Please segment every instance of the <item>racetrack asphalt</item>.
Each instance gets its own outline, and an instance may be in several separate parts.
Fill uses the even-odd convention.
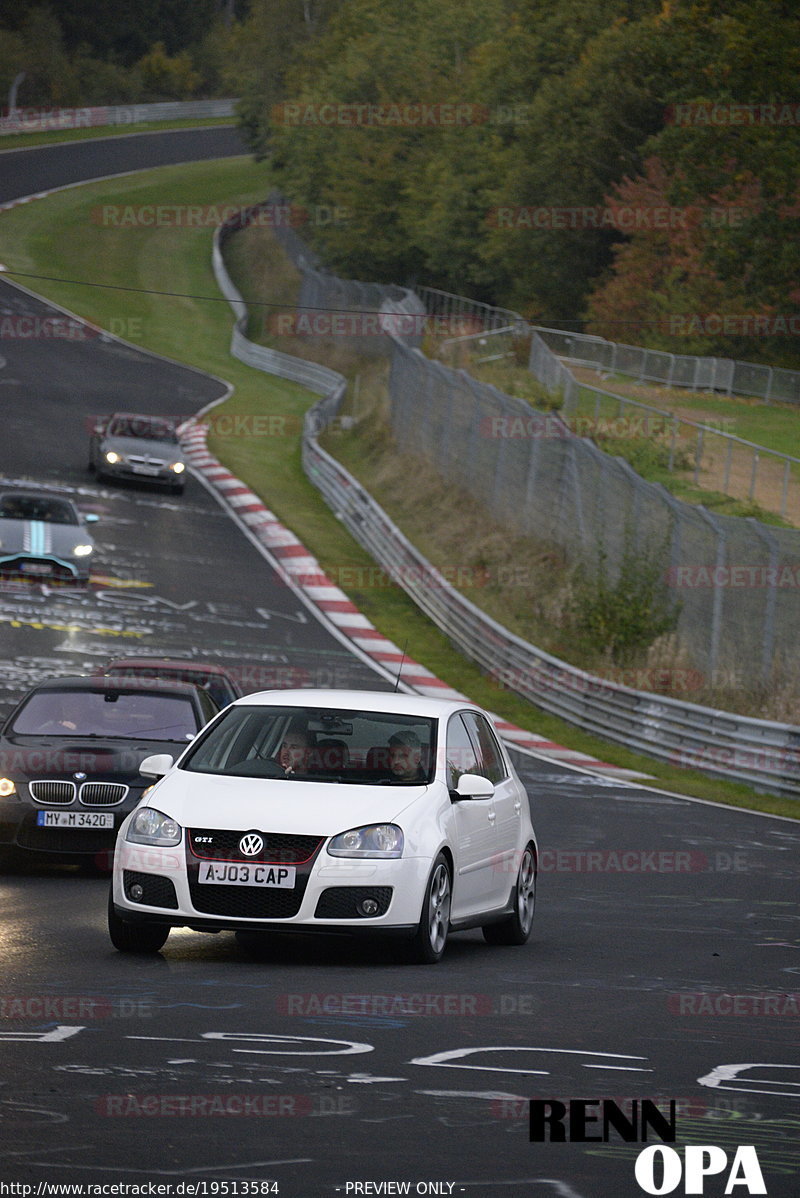
[[[529,1143],[527,1098],[677,1102],[678,1154],[689,1144],[720,1146],[731,1161],[738,1145],[755,1145],[770,1196],[796,1198],[799,1167],[797,894],[800,829],[792,822],[685,800],[520,757],[542,849],[539,913],[532,942],[522,949],[490,949],[476,931],[455,937],[437,968],[400,966],[391,950],[288,937],[253,955],[226,935],[173,932],[161,956],[144,961],[114,954],[104,932],[105,883],[56,866],[21,865],[0,878],[3,991],[0,1000],[2,1179],[16,1183],[205,1183],[198,1194],[233,1195],[233,1183],[273,1180],[284,1198],[401,1192],[496,1197],[626,1198],[644,1193],[633,1174],[641,1143]],[[6,434],[0,447],[2,480],[65,492],[100,515],[97,579],[85,594],[34,587],[5,589],[0,597],[0,681],[6,706],[32,679],[93,665],[122,651],[201,654],[225,664],[308,671],[310,682],[390,687],[313,618],[195,478],[182,498],[164,497],[148,486],[98,484],[86,473],[87,417],[118,408],[187,414],[224,392],[224,383],[95,337],[4,346],[0,385]],[[0,304],[41,315],[38,300],[2,284]],[[723,1195],[727,1171],[705,1180],[704,1194]]]

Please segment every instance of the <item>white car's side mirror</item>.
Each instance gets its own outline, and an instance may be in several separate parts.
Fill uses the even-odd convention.
[[[172,755],[166,754],[155,754],[147,757],[142,761],[139,767],[139,773],[147,778],[159,779],[165,775],[172,767],[174,763]]]
[[[460,776],[454,794],[461,798],[468,799],[479,799],[491,797],[494,792],[494,784],[483,776],[466,772]]]

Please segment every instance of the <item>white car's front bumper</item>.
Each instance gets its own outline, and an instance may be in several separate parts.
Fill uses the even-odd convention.
[[[199,885],[193,870],[193,861],[184,844],[171,848],[157,848],[128,842],[121,836],[117,843],[113,879],[113,899],[118,914],[123,920],[165,922],[178,926],[248,929],[283,927],[301,930],[407,930],[417,927],[432,863],[430,857],[406,857],[398,859],[356,860],[329,856],[323,844],[307,872],[298,868],[296,889],[306,888],[293,914],[280,913],[287,905],[292,908],[292,891],[263,886]],[[373,917],[357,913],[354,902],[368,896],[374,891],[384,912]],[[141,901],[135,901],[131,896],[132,875],[145,893]],[[252,914],[254,903],[260,913]]]

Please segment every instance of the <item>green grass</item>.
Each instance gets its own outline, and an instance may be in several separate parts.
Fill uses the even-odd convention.
[[[646,400],[647,408],[625,403],[613,394],[604,396],[586,386],[578,386],[567,422],[576,433],[591,437],[605,452],[623,458],[647,481],[658,483],[679,499],[692,504],[701,504],[718,514],[755,518],[764,523],[789,528],[796,525],[757,503],[696,485],[692,480],[694,441],[686,439],[690,429],[684,428],[681,442],[683,462],[677,459],[671,472],[668,467],[672,412],[678,412],[684,419],[692,420],[770,450],[800,458],[800,407],[787,404],[764,404],[756,400],[661,388],[658,397]],[[542,410],[558,410],[561,399],[548,393],[524,366],[507,360],[477,367],[473,372],[486,381]],[[622,416],[634,426],[639,420],[653,435],[613,437],[613,425]],[[605,377],[602,386],[635,399],[632,379],[617,376]],[[789,467],[794,483],[800,482],[800,466]],[[664,432],[652,432],[654,426],[660,429],[662,421],[653,409],[664,414]],[[609,430],[597,436],[595,426]]]
[[[273,414],[286,417],[286,436],[215,438],[210,448],[284,520],[330,572],[370,569],[373,560],[352,540],[301,472],[299,418],[315,398],[300,388],[244,366],[229,356],[231,312],[219,297],[210,264],[212,229],[99,228],[91,220],[92,207],[101,204],[248,204],[264,197],[269,190],[266,166],[241,158],[154,170],[123,179],[83,185],[0,215],[0,259],[9,271],[60,277],[61,282],[21,281],[99,325],[119,331],[131,341],[229,380],[236,387],[224,410],[231,415]],[[514,723],[587,754],[653,775],[661,787],[717,802],[799,818],[798,804],[791,800],[755,794],[751,789],[651,760],[585,734],[497,686],[455,650],[445,635],[423,616],[399,587],[343,588],[384,634],[449,684]]]
[[[133,133],[166,131],[170,129],[199,128],[220,125],[231,125],[235,123],[236,117],[222,117],[220,118],[202,118],[153,122],[143,122],[120,126],[96,126],[88,128],[45,131],[34,133],[17,133],[0,135],[0,152],[64,142],[78,141],[129,135]]]
[[[723,396],[713,392],[693,392],[677,388],[665,388],[659,388],[660,398],[656,406],[666,411],[676,410],[699,413],[693,418],[702,424],[706,414],[716,421],[723,421],[722,429],[740,438],[776,451],[800,458],[800,405],[772,402],[768,404],[755,398]],[[622,390],[636,381],[630,378],[609,376],[604,383],[610,390]]]

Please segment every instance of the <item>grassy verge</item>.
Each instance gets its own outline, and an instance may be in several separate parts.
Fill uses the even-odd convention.
[[[768,449],[800,457],[800,432],[797,406],[784,404],[767,406],[752,400],[679,393],[676,389],[644,387],[599,375],[591,384],[640,401],[664,413],[664,420],[646,410],[624,405],[612,395],[602,397],[587,387],[578,387],[568,423],[577,434],[590,437],[604,452],[624,459],[647,481],[659,484],[683,502],[702,505],[716,514],[754,518],[764,523],[782,527],[796,527],[792,522],[753,500],[737,498],[702,483],[703,470],[697,483],[693,481],[696,439],[687,425],[681,426],[673,468],[669,468],[672,427],[671,414],[702,423]],[[466,366],[480,379],[543,410],[558,410],[561,400],[548,393],[523,365],[506,360]],[[628,423],[630,430],[615,437],[614,428]],[[791,466],[793,480],[800,481],[800,468]],[[635,433],[637,424],[648,429],[642,436]]]
[[[335,577],[374,578],[374,562],[349,536],[305,478],[300,467],[299,419],[314,398],[302,389],[247,368],[229,356],[231,318],[228,306],[220,302],[210,265],[211,229],[96,228],[89,217],[93,204],[249,204],[268,193],[267,169],[242,158],[149,171],[129,178],[80,186],[0,216],[0,258],[8,269],[58,275],[73,282],[35,284],[37,290],[100,325],[120,331],[131,341],[231,380],[236,389],[225,409],[230,416],[268,413],[285,417],[285,436],[217,438],[211,448],[269,504]],[[501,689],[453,649],[449,641],[396,586],[344,586],[356,604],[388,638],[407,646],[407,652],[452,686],[511,721],[575,749],[654,776],[660,786],[713,801],[799,818],[796,802],[755,794],[749,788],[660,763],[585,734]],[[248,293],[271,301],[270,280],[262,263],[258,278],[251,278]],[[111,287],[142,289],[134,294]]]
[[[798,405],[773,401],[767,404],[762,400],[740,396],[727,396],[714,392],[697,392],[647,383],[643,384],[622,376],[605,376],[602,383],[598,374],[590,380],[594,386],[605,386],[619,394],[652,404],[665,411],[676,412],[699,422],[715,422],[726,431],[753,443],[800,458],[800,427],[798,423]]]
[[[21,133],[0,135],[0,153],[6,150],[24,149],[44,145],[129,135],[133,133],[166,131],[172,129],[197,128],[220,125],[231,125],[235,123],[235,116],[218,118],[202,118],[153,122],[142,122],[121,126],[104,125],[87,128],[43,131],[34,133]]]

